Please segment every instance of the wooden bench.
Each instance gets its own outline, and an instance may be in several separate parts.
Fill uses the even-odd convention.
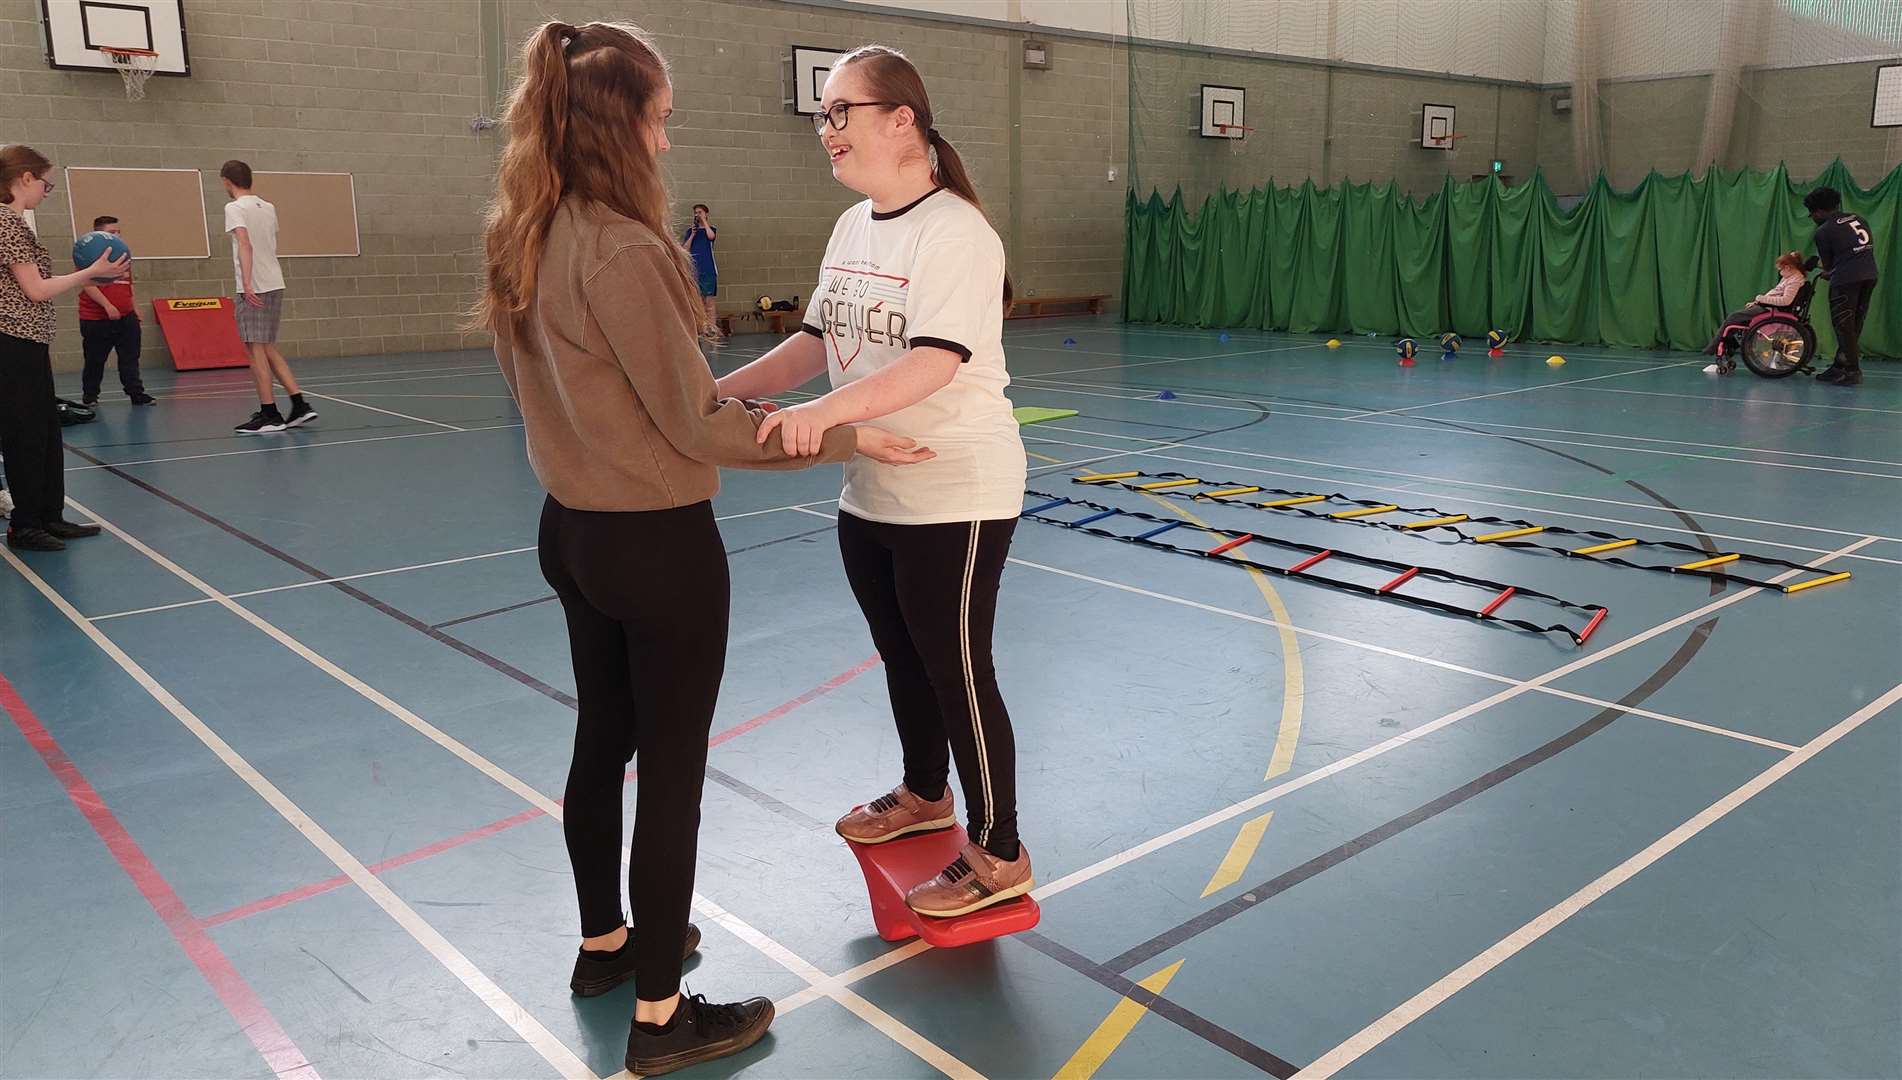
[[[762,311],[752,309],[744,311],[719,315],[715,321],[722,334],[731,336],[735,320],[744,320],[761,324],[756,332],[769,332],[780,335],[799,332],[803,314],[798,311]]]
[[[1107,295],[1102,293],[1093,295],[1026,297],[1015,297],[1007,318],[1039,318],[1088,313],[1094,315],[1102,314]],[[1047,311],[1046,307],[1052,306],[1069,308],[1084,307],[1086,311]]]

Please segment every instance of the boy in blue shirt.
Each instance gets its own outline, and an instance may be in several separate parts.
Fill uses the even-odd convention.
[[[1814,234],[1814,245],[1829,281],[1830,312],[1838,341],[1838,352],[1833,364],[1817,376],[1818,381],[1851,387],[1862,382],[1859,340],[1878,278],[1872,231],[1864,218],[1843,211],[1839,192],[1828,186],[1812,189],[1803,202],[1817,228]]]

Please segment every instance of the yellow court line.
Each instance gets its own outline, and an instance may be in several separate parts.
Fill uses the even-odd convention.
[[[1284,685],[1281,714],[1274,751],[1264,779],[1271,779],[1289,771],[1301,728],[1303,703],[1305,691],[1300,642],[1292,629],[1293,619],[1267,574],[1253,567],[1245,567],[1276,621],[1284,663]],[[1206,529],[1212,526],[1173,501],[1145,493],[1144,497],[1167,508],[1192,523]],[[1306,496],[1304,500],[1319,501],[1325,496]]]
[[[1054,464],[1062,464],[1060,459],[1032,451],[1026,450],[1026,454],[1030,457],[1046,462]]]
[[[1200,896],[1206,898],[1234,884],[1241,879],[1258,847],[1273,816],[1273,810],[1244,824]]]
[[[1148,1012],[1148,1008],[1124,997],[1069,1060],[1055,1073],[1055,1080],[1089,1080]],[[1179,960],[1140,981],[1137,985],[1155,994],[1161,994],[1185,962]]]

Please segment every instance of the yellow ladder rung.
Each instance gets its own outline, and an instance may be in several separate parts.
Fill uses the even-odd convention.
[[[1615,550],[1637,545],[1639,541],[1635,539],[1624,539],[1572,550],[1570,554],[1583,556]]]
[[[1476,542],[1481,543],[1492,542],[1540,533],[1547,527],[1541,526],[1530,527],[1482,535],[1474,538]]]
[[[1397,505],[1391,504],[1336,512],[1329,515],[1333,519],[1346,519],[1377,515],[1391,512],[1398,509]]]
[[[1467,514],[1455,514],[1416,522],[1404,523],[1402,527],[1406,529],[1420,529],[1463,522],[1469,519]]]
[[[1675,568],[1681,570],[1694,570],[1707,568],[1713,566],[1725,564],[1739,560],[1742,556],[1738,554],[1724,554],[1716,557],[1680,565]]]
[[[1204,482],[1196,478],[1180,478],[1149,483],[1136,486],[1138,490],[1144,491],[1157,490],[1200,484]]]
[[[1327,496],[1315,495],[1308,495],[1287,499],[1251,504],[1261,508],[1275,508],[1299,505],[1322,501],[1326,501]]]
[[[1143,475],[1137,471],[1088,475],[1075,478],[1077,483],[1094,483],[1115,480],[1126,479]]]
[[[1783,587],[1783,593],[1792,593],[1822,585],[1848,579],[1852,575],[1848,572],[1839,572],[1827,576],[1809,581]]]
[[[1243,486],[1202,493],[1203,497],[1210,498],[1220,498],[1243,494],[1259,492],[1261,488],[1253,486]]]

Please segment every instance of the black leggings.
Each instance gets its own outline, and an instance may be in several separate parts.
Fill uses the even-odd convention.
[[[1832,282],[1829,294],[1831,316],[1838,342],[1837,366],[1860,372],[1860,335],[1869,310],[1876,282],[1865,282],[1839,285]]]
[[[639,999],[663,1002],[678,992],[693,887],[707,744],[725,659],[730,593],[726,556],[710,503],[650,512],[591,512],[566,509],[549,497],[540,523],[539,552],[543,575],[559,596],[566,616],[579,702],[574,754],[565,792],[564,832],[575,879],[583,937],[608,935],[623,924],[620,878],[623,782],[627,763],[638,756],[636,812],[627,880]]]
[[[1017,520],[1013,519],[929,525],[895,525],[871,522],[842,511],[837,522],[844,568],[884,664],[904,759],[904,785],[923,798],[938,797],[945,790],[953,757],[963,791],[971,839],[999,857],[1013,858],[1018,854],[1014,737],[992,663],[992,639],[999,585]]]
[[[0,333],[0,452],[15,505],[10,521],[12,529],[38,528],[63,519],[64,485],[61,431],[50,359],[49,345]]]

